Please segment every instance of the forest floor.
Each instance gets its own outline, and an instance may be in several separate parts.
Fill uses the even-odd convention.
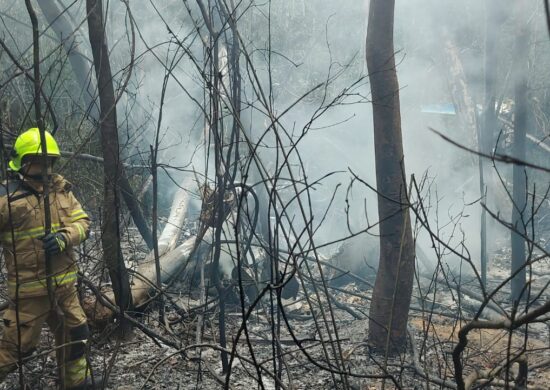
[[[328,303],[321,298],[321,304],[314,299],[311,307],[301,290],[295,299],[284,300],[287,324],[282,317],[279,337],[283,359],[275,363],[284,366],[282,381],[287,389],[329,389],[344,387],[344,381],[353,389],[409,389],[442,388],[433,382],[446,381],[450,386],[454,380],[452,355],[460,328],[465,324],[464,318],[472,318],[476,300],[441,285],[436,289],[420,277],[413,296],[407,351],[400,356],[386,359],[369,351],[365,341],[368,327],[367,315],[371,293],[369,288],[356,282],[331,287],[333,319],[327,311]],[[171,293],[173,301],[188,314],[182,317],[167,305],[166,325],[160,325],[157,309],[152,308],[136,317],[147,328],[173,342],[170,347],[136,329],[122,340],[114,336],[115,324],[94,330],[90,354],[95,373],[109,373],[106,389],[130,390],[137,389],[218,389],[225,380],[219,352],[218,310],[215,304],[200,317],[194,308],[200,305],[197,287],[173,286]],[[501,366],[509,355],[524,349],[529,368],[528,383],[530,389],[547,389],[550,382],[550,335],[548,321],[512,332],[493,330],[472,331],[469,335],[469,343],[463,354],[465,375]],[[261,374],[264,389],[274,389],[273,370],[273,330],[269,314],[269,300],[265,299],[247,322],[248,339],[243,334],[239,341],[230,376],[230,389],[262,388],[253,378],[259,376],[256,367],[262,367]],[[29,389],[54,389],[56,385],[55,353],[51,351],[52,339],[50,332],[44,332],[38,352],[25,366],[25,381]],[[490,286],[494,287],[508,274],[510,250],[503,246],[492,258],[489,273]],[[229,304],[226,311],[228,340],[234,340],[241,323],[241,310],[239,304]],[[546,271],[550,265],[548,259],[537,263],[533,269],[532,289],[538,291],[550,281],[550,276]],[[0,386],[1,390],[19,388],[18,374],[14,373]],[[483,388],[505,388],[506,367],[496,376],[497,380]],[[336,325],[338,334],[328,333],[322,319],[323,315]],[[435,297],[435,304],[422,306],[419,295]],[[352,375],[343,376],[326,370],[331,364],[336,372],[339,366]],[[515,377],[518,368],[516,364],[509,366],[508,378]],[[384,368],[393,378],[379,379],[365,378],[384,374]],[[507,290],[496,296],[499,302],[506,302]],[[433,380],[429,388],[426,379],[428,374]],[[197,323],[201,324],[201,334],[197,336]],[[539,300],[544,301],[549,298],[546,292]],[[332,358],[341,355],[340,364]],[[496,315],[488,311],[487,318]],[[301,340],[300,347],[294,339]],[[469,288],[465,281],[464,290]],[[200,344],[201,348],[191,346]]]

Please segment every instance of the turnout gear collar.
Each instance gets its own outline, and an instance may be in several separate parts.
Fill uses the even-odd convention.
[[[12,152],[12,158],[9,163],[9,168],[14,171],[19,171],[22,166],[22,161],[25,156],[42,155],[42,146],[40,138],[40,133],[38,128],[32,128],[19,135],[14,144]],[[53,136],[47,131],[45,131],[46,150],[48,156],[56,158],[61,156],[58,145]]]
[[[22,187],[36,195],[41,195],[43,192],[43,182],[41,177],[37,180],[28,175],[23,175],[20,171],[17,175],[17,180],[22,183]],[[72,187],[72,184],[60,175],[55,173],[48,175],[49,188],[51,192],[66,191],[71,191]]]

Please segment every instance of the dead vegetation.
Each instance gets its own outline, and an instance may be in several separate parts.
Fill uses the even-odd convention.
[[[66,135],[79,140],[68,166],[82,165],[75,174],[97,222],[92,236],[80,250],[82,302],[94,330],[88,354],[95,372],[106,374],[105,389],[469,389],[488,388],[547,389],[550,378],[549,227],[548,188],[528,187],[521,226],[508,222],[513,200],[509,176],[503,164],[528,166],[531,175],[546,175],[549,168],[479,147],[479,118],[455,36],[443,34],[451,98],[458,102],[463,142],[447,138],[469,153],[452,163],[468,165],[469,180],[453,184],[457,192],[470,190],[479,173],[471,167],[473,161],[484,169],[494,165],[486,184],[494,191],[488,197],[476,188],[474,201],[462,199],[462,210],[445,209],[428,173],[420,179],[404,174],[402,146],[382,155],[397,168],[395,188],[385,191],[350,168],[319,173],[314,169],[323,157],[321,148],[306,162],[302,147],[309,134],[334,125],[317,124],[334,110],[368,102],[364,74],[349,76],[347,67],[331,62],[327,76],[317,80],[308,72],[306,86],[292,85],[292,92],[275,88],[288,76],[282,68],[271,69],[272,57],[286,57],[272,48],[271,26],[262,50],[251,43],[260,26],[271,25],[271,3],[243,5],[230,0],[184,1],[175,8],[191,27],[183,37],[164,18],[160,18],[169,40],[161,57],[145,42],[129,1],[123,1],[113,12],[128,22],[123,38],[131,55],[118,75],[104,80],[128,106],[144,104],[128,92],[132,71],[143,59],[134,57],[134,45],[141,39],[161,71],[161,96],[145,124],[130,121],[137,110],[128,110],[123,119],[112,118],[111,125],[135,126],[117,150],[132,162],[110,160],[113,169],[105,178],[87,164],[107,163],[91,152],[101,152],[95,134],[99,112],[87,95],[85,113],[66,113],[79,118],[78,132]],[[494,244],[498,249],[488,252],[487,273],[484,277],[478,254],[470,251],[466,221],[472,203],[507,232],[523,232],[526,247],[524,300],[511,300],[510,271],[512,255],[508,239]],[[53,341],[45,337],[34,355],[25,359],[25,381],[29,388],[45,389],[57,387]],[[162,124],[170,82],[178,86],[173,101],[185,96],[197,111],[192,130],[167,141],[169,131]],[[381,247],[380,225],[395,214],[403,215],[395,224],[393,252]],[[507,102],[503,95],[495,114],[504,125],[504,145],[511,144],[515,118],[501,107]],[[374,302],[390,316],[390,322],[379,324],[377,343],[368,340]],[[389,278],[382,295],[373,295],[380,258],[387,260]],[[301,129],[294,120],[284,121],[305,102],[311,110]],[[394,212],[372,217],[371,198],[388,203]],[[185,70],[200,93],[178,79],[176,65],[185,57]],[[110,282],[118,266],[128,274],[128,283],[118,286]],[[115,240],[121,253],[107,255],[101,246],[104,241]],[[17,389],[21,380],[13,373],[0,389]],[[8,67],[14,80],[27,72],[15,63]],[[101,191],[112,185],[108,207],[101,206]],[[2,137],[12,137],[15,124],[2,125]],[[103,103],[104,117],[123,103]],[[542,133],[530,140],[547,153]],[[123,321],[133,330],[121,338],[118,329]],[[391,103],[382,106],[395,109],[398,86],[395,82]],[[292,95],[288,103],[277,105],[278,93]],[[404,280],[414,280],[412,291],[398,289]],[[307,1],[296,1],[286,7],[307,9]],[[110,238],[105,235],[106,216],[114,229]],[[411,261],[409,268],[401,267],[403,250]],[[66,41],[54,44],[61,60]],[[95,26],[108,31],[112,18]],[[102,152],[114,146],[106,135]],[[59,12],[59,20],[74,17],[68,12]],[[136,146],[153,137],[145,150]],[[536,120],[546,123],[541,107]],[[394,133],[384,144],[397,143]],[[126,304],[118,299],[127,288]],[[88,80],[76,81],[86,91]],[[392,324],[407,325],[399,333]],[[165,15],[154,6],[155,16]]]

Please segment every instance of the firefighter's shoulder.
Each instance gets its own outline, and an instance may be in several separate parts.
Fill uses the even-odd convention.
[[[71,192],[73,186],[71,182],[70,182],[61,175],[57,174],[52,174],[52,179],[53,187],[55,191],[64,192]]]
[[[9,194],[13,194],[19,190],[21,189],[21,183],[17,180],[6,180],[0,183],[0,197],[6,196]]]

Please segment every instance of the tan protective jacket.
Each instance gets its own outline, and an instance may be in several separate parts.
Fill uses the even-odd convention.
[[[11,300],[16,298],[16,286],[18,290],[18,297],[27,297],[47,295],[47,281],[45,258],[43,243],[40,238],[45,235],[44,220],[44,200],[41,188],[31,181],[12,179],[0,185],[0,242],[3,248],[8,274],[8,290]],[[65,251],[57,255],[51,257],[53,275],[52,284],[55,288],[75,283],[77,276],[77,269],[73,248],[78,245],[87,238],[90,224],[90,219],[74,196],[71,191],[71,184],[61,176],[54,174],[51,180],[49,199],[51,214],[52,232],[61,232],[66,239],[67,247]]]

